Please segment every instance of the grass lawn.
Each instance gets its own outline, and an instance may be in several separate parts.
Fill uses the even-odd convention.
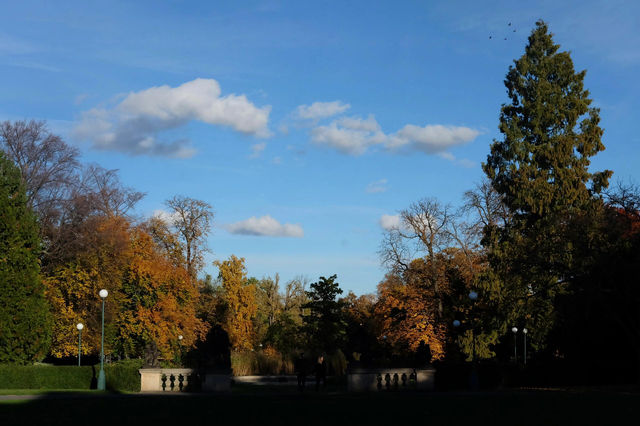
[[[90,394],[83,392],[64,395],[58,393],[42,394],[42,398],[20,401],[0,401],[0,425],[58,425],[83,424],[92,425],[225,425],[267,424],[294,425],[404,425],[511,425],[601,425],[636,424],[640,418],[640,393],[603,392],[589,391],[579,392],[557,391],[518,391],[487,393],[388,393],[375,394],[317,393],[311,391],[302,395],[277,389],[261,388],[253,391],[244,388],[228,395],[194,394],[190,395]]]
[[[54,394],[95,394],[95,391],[88,390],[84,389],[49,389],[45,390],[33,389],[0,389],[0,396],[9,395],[31,395]]]

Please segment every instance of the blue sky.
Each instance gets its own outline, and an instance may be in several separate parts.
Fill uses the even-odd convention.
[[[455,205],[482,175],[480,167],[497,132],[500,105],[507,100],[503,80],[509,65],[523,53],[527,37],[538,18],[546,20],[563,50],[570,50],[577,70],[588,69],[585,83],[601,113],[606,150],[593,160],[593,170],[612,169],[616,180],[639,182],[640,138],[637,131],[640,53],[640,3],[626,1],[381,2],[371,1],[288,2],[264,1],[4,2],[0,7],[4,25],[0,29],[0,119],[46,119],[51,129],[82,150],[83,160],[119,170],[124,183],[148,194],[137,209],[140,215],[152,215],[171,195],[181,194],[205,200],[215,207],[215,225],[209,240],[208,272],[216,273],[210,261],[234,255],[245,257],[249,274],[259,278],[279,272],[284,281],[301,274],[313,280],[336,273],[342,287],[359,293],[372,292],[384,274],[376,253],[382,234],[381,217],[394,214],[420,198],[433,196]]]

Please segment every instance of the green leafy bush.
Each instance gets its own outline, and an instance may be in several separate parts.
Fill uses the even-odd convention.
[[[132,360],[125,360],[105,365],[106,386],[107,390],[125,392],[139,392],[141,383],[140,376],[138,370],[142,367],[143,361],[138,359]]]
[[[90,389],[93,375],[91,366],[81,366],[83,367],[72,366],[30,365],[26,366],[10,364],[2,364],[0,367],[0,388],[5,389]]]
[[[26,366],[11,364],[0,364],[0,389],[84,389],[89,390],[96,381],[100,366],[80,366],[30,365]],[[142,360],[130,360],[132,361],[121,362],[105,365],[106,385],[107,389],[112,391],[131,392],[140,391],[140,377],[138,370],[142,364]]]

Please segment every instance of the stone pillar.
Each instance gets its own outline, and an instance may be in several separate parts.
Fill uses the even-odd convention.
[[[145,368],[139,369],[139,373],[141,376],[141,392],[152,391],[162,391],[161,380],[162,374],[162,369],[158,368]]]

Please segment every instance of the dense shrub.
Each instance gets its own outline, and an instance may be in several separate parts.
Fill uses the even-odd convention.
[[[100,366],[69,366],[35,365],[26,366],[10,364],[0,364],[0,389],[84,389],[88,390],[95,386]],[[138,371],[141,365],[141,360],[132,360],[134,361],[121,362],[105,365],[106,385],[107,389],[112,391],[133,392],[140,391],[140,377]]]
[[[0,366],[0,388],[5,389],[90,389],[92,378],[94,375],[90,366],[66,366],[34,365],[26,366],[10,364],[4,364]]]
[[[268,375],[293,374],[293,360],[288,356],[282,354],[272,348],[268,348],[262,351],[234,351],[231,355],[231,363],[234,376],[255,375]]]
[[[125,392],[139,392],[141,383],[140,376],[138,370],[142,367],[143,361],[138,359],[134,359],[132,360],[125,360],[105,365],[106,386],[107,390]]]

